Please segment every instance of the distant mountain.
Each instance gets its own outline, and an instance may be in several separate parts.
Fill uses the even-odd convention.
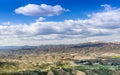
[[[0,50],[5,49],[9,49],[20,48],[22,46],[0,46]]]
[[[87,55],[93,53],[97,55],[97,54],[108,53],[120,53],[120,43],[112,43],[96,42],[90,42],[86,43],[77,44],[65,45],[49,45],[33,46],[4,46],[2,47],[1,45],[0,50],[9,54],[18,54],[22,55],[27,54],[32,54],[37,55],[49,53],[78,53],[82,55],[86,55],[85,54]]]
[[[72,48],[79,48],[92,47],[100,47],[105,45],[107,43],[93,43],[89,42],[91,43],[85,43],[73,46]]]
[[[22,50],[26,49],[24,50],[29,49],[27,50],[35,48],[37,46],[29,46],[25,45],[27,46],[0,46],[0,50],[5,50],[9,49],[10,50],[14,49],[16,50],[19,49],[17,50],[22,49],[24,49]]]

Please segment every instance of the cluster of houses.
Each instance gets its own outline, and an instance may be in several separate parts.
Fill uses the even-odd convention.
[[[115,65],[113,66],[120,65],[120,59],[92,59],[90,60],[77,60],[73,62],[77,64],[88,65],[107,65],[111,66]]]

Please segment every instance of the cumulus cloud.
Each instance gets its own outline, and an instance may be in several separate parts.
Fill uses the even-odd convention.
[[[113,7],[111,7],[111,6],[107,4],[102,4],[104,5],[100,5],[105,8],[105,10],[109,11],[113,9]]]
[[[90,14],[91,16],[87,19],[81,20],[83,19],[73,20],[66,20],[59,22],[49,21],[47,22],[41,21],[45,19],[43,18],[38,18],[41,19],[37,21],[28,25],[29,24],[25,24],[13,25],[15,24],[7,25],[1,25],[0,28],[0,36],[1,34],[0,38],[4,43],[5,41],[7,45],[9,43],[7,42],[12,42],[12,44],[16,44],[21,45],[26,44],[31,45],[48,44],[62,44],[75,43],[84,42],[92,40],[106,41],[110,41],[119,40],[120,42],[120,35],[119,37],[120,29],[120,8],[112,9],[112,7],[109,7],[105,5],[105,7],[104,5],[105,10],[101,12],[98,12]],[[110,10],[106,10],[106,6],[107,8],[111,8]],[[15,42],[17,41],[18,43]]]
[[[45,4],[38,5],[36,4],[28,4],[28,5],[21,7],[20,7],[16,9],[15,8],[15,13],[20,14],[26,15],[29,16],[50,16],[59,15],[64,12],[68,11],[68,9],[62,8],[61,5],[57,5],[53,6]]]
[[[47,18],[41,17],[37,19],[36,22],[41,22],[45,20]]]

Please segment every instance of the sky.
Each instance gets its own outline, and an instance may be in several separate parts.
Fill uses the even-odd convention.
[[[12,46],[35,45],[58,44],[74,44],[93,41],[110,42],[119,42],[120,40],[120,34],[119,36],[120,30],[120,0],[1,0],[0,3],[0,45],[3,46]]]

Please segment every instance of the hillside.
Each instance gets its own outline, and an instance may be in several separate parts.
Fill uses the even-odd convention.
[[[28,54],[33,54],[37,55],[49,53],[74,53],[85,54],[96,53],[94,54],[107,53],[120,53],[120,44],[118,43],[105,43],[95,42],[93,43],[89,42],[87,43],[76,44],[74,45],[75,44],[71,45],[49,45],[33,46],[28,46],[12,47],[0,48],[1,53],[2,52],[5,52],[9,54],[21,54],[19,55]]]
[[[10,46],[5,48],[5,47],[0,49],[0,75],[25,75],[23,74],[32,75],[72,75],[80,75],[78,74],[87,75],[120,75],[120,68],[119,64],[120,58],[120,44],[118,43],[112,43],[94,42],[89,42],[87,43],[76,44],[66,45],[50,45],[32,46],[14,46],[10,47]]]

